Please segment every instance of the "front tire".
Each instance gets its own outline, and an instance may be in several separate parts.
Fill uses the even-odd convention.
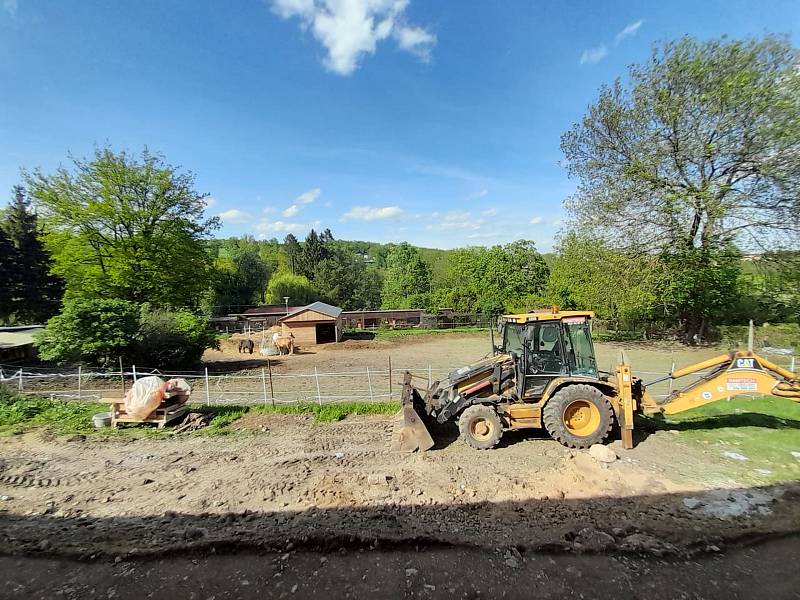
[[[459,431],[465,442],[471,447],[480,450],[490,449],[497,445],[501,439],[503,430],[501,421],[495,410],[490,406],[478,404],[469,407],[463,411],[459,419]]]
[[[568,447],[582,449],[602,442],[608,435],[613,425],[613,411],[610,404],[600,390],[592,386],[583,384],[576,384],[563,387],[548,400],[544,408],[543,417],[545,428],[553,439]]]

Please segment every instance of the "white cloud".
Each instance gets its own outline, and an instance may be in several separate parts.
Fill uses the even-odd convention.
[[[477,192],[471,194],[466,197],[466,200],[474,200],[486,197],[489,193],[488,189],[483,188],[485,189],[482,189]]]
[[[603,44],[597,47],[585,50],[580,59],[580,64],[593,64],[598,62],[604,58],[608,54],[608,50],[605,44]]]
[[[296,223],[286,222],[279,220],[275,221],[263,220],[254,225],[256,230],[264,232],[301,232],[315,227],[319,227],[320,223],[319,221],[315,221],[312,223]]]
[[[326,201],[323,205],[324,207],[329,208],[333,206],[333,203],[330,201]]]
[[[397,217],[403,214],[403,210],[397,206],[376,207],[362,206],[353,206],[348,212],[343,215],[343,219],[361,220],[366,221],[383,220]]]
[[[543,223],[543,219],[544,220],[542,216],[536,216],[531,219],[529,223],[533,225],[537,225]]]
[[[418,57],[421,61],[426,63],[430,61],[432,49],[436,42],[436,37],[423,28],[417,27],[402,26],[397,28],[393,35],[400,48],[413,54]]]
[[[205,204],[206,208],[210,208],[216,205],[217,201],[215,197],[213,196],[208,196],[203,199]]]
[[[441,230],[445,231],[454,230],[479,230],[486,221],[480,218],[475,219],[469,211],[450,211],[441,218],[438,222],[427,225],[426,228],[430,230]]]
[[[620,31],[616,34],[615,39],[615,44],[619,44],[623,40],[628,37],[636,35],[639,29],[644,22],[644,19],[640,19],[627,25]]]
[[[498,212],[496,208],[490,208],[488,209],[483,211],[482,214],[486,216],[495,216]]]
[[[3,0],[3,9],[11,15],[12,17],[15,16],[18,8],[18,4],[17,0]]]
[[[311,31],[312,35],[328,51],[323,63],[328,70],[341,75],[349,75],[355,71],[361,58],[365,55],[375,53],[377,43],[392,37],[400,49],[413,54],[424,62],[429,62],[432,48],[436,42],[436,37],[424,28],[407,24],[402,16],[410,0],[271,0],[273,11],[284,19],[296,17],[300,20],[302,29]]]
[[[319,197],[321,193],[321,189],[317,187],[305,192],[301,194],[295,199],[297,203],[302,204],[309,204],[313,202]]]
[[[282,215],[286,217],[291,217],[295,215],[299,212],[300,208],[298,205],[292,205],[282,211]]]
[[[277,209],[273,207],[265,207],[262,212],[265,214],[270,214],[276,212]]]
[[[232,209],[221,212],[217,216],[224,221],[230,223],[247,223],[250,219],[250,215],[247,213],[238,209]]]

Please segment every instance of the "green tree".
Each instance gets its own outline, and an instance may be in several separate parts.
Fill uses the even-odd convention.
[[[547,265],[531,241],[521,240],[504,246],[463,248],[453,252],[448,262],[447,291],[443,299],[451,308],[466,312],[478,312],[489,315],[496,315],[508,310],[525,310],[529,304],[538,304],[547,284],[549,272]]]
[[[82,363],[109,366],[121,357],[125,360],[129,359],[132,353],[132,347],[136,343],[139,330],[140,306],[129,301],[109,299],[66,300],[62,313],[50,319],[47,323],[45,329],[38,334],[36,342],[39,354],[42,359],[59,363]]]
[[[419,301],[419,295],[431,292],[431,272],[429,266],[423,261],[417,248],[404,242],[398,245],[390,246],[386,259],[386,265],[381,295],[383,307],[388,309],[399,308],[411,308],[410,304],[412,300]]]
[[[292,274],[296,274],[299,261],[302,250],[301,246],[297,239],[293,234],[289,233],[285,238],[283,244],[284,252],[290,265]]]
[[[648,63],[631,67],[629,83],[601,87],[599,98],[581,122],[564,135],[561,141],[569,173],[579,179],[578,193],[566,203],[580,228],[616,246],[663,255],[673,270],[681,265],[669,257],[684,255],[710,257],[733,242],[741,244],[767,244],[783,238],[795,242],[800,231],[800,167],[796,158],[800,153],[800,73],[797,69],[798,54],[786,40],[769,36],[761,40],[711,40],[703,43],[687,37],[656,49]],[[688,260],[678,288],[697,287],[693,292],[680,294],[684,299],[700,298],[708,281],[717,277],[718,272],[688,271],[704,265]],[[693,302],[678,308],[688,339],[705,326],[705,315],[698,312],[700,306]],[[721,273],[733,276],[733,272],[724,268]]]
[[[283,304],[285,296],[289,298],[289,303],[296,306],[308,304],[319,299],[319,293],[310,281],[304,276],[284,272],[273,275],[268,284],[266,298],[268,303],[273,304]]]
[[[358,255],[342,246],[333,246],[328,251],[328,257],[318,263],[315,270],[314,284],[322,296],[327,301],[346,310],[374,309],[380,306],[380,282],[377,271],[367,269],[362,256]]]
[[[19,258],[17,250],[8,238],[2,227],[0,227],[0,322],[9,320],[14,311],[14,301],[17,296],[17,290],[22,278],[22,274],[19,265]]]
[[[659,308],[660,288],[664,279],[663,268],[657,256],[645,254],[632,256],[620,250],[610,247],[599,238],[568,233],[558,244],[556,257],[551,270],[547,296],[552,303],[566,309],[594,310],[599,318],[630,323],[643,322],[657,317]]]
[[[297,272],[312,281],[314,280],[317,266],[320,262],[328,257],[329,253],[327,247],[327,243],[333,240],[329,230],[326,230],[326,234],[325,239],[320,238],[314,229],[311,229],[304,242],[302,247],[302,251],[299,258]]]
[[[15,248],[14,256],[9,256],[9,262],[13,264],[18,276],[14,279],[13,294],[9,308],[17,321],[28,322],[43,322],[58,312],[63,290],[62,282],[59,278],[51,274],[52,260],[39,238],[37,215],[33,211],[22,187],[18,186],[13,188],[14,199],[5,211],[2,226],[8,239]]]
[[[179,171],[145,149],[139,159],[127,153],[105,149],[96,151],[93,160],[73,159],[73,171],[61,167],[51,176],[37,171],[26,176],[29,190],[41,212],[46,226],[45,242],[54,259],[53,271],[66,281],[66,298],[115,298],[166,307],[195,307],[199,302],[201,294],[209,285],[209,263],[203,241],[218,225],[218,220],[204,218],[205,196],[195,191],[193,175]]]
[[[188,368],[196,365],[200,360],[204,351],[208,348],[220,348],[216,333],[209,327],[206,319],[186,311],[177,311],[151,310],[145,307],[141,313],[136,339],[131,347],[131,359],[135,364],[162,369]]]
[[[662,255],[661,262],[664,267],[664,288],[659,295],[667,310],[672,308],[680,323],[684,325],[684,331],[705,339],[709,323],[721,320],[737,301],[739,291],[738,282],[741,254],[731,245],[721,247],[679,247]],[[686,340],[691,343],[695,341],[693,337]]]

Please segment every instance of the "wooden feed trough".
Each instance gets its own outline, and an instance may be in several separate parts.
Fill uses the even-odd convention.
[[[114,429],[121,423],[145,423],[154,424],[161,428],[182,417],[188,412],[188,407],[184,404],[179,403],[169,404],[163,403],[144,419],[139,419],[131,415],[126,412],[124,400],[111,399],[107,399],[110,403],[110,409],[112,416],[111,425]]]

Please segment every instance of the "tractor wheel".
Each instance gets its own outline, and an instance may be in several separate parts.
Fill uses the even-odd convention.
[[[601,443],[607,436],[613,425],[613,413],[611,405],[599,389],[584,383],[564,386],[550,398],[544,406],[543,419],[545,427],[551,437],[565,446],[575,448],[586,448],[594,444]]]
[[[490,406],[478,404],[469,407],[463,411],[459,419],[459,430],[465,442],[473,448],[481,450],[490,449],[499,443],[503,430],[500,419],[495,410]]]

